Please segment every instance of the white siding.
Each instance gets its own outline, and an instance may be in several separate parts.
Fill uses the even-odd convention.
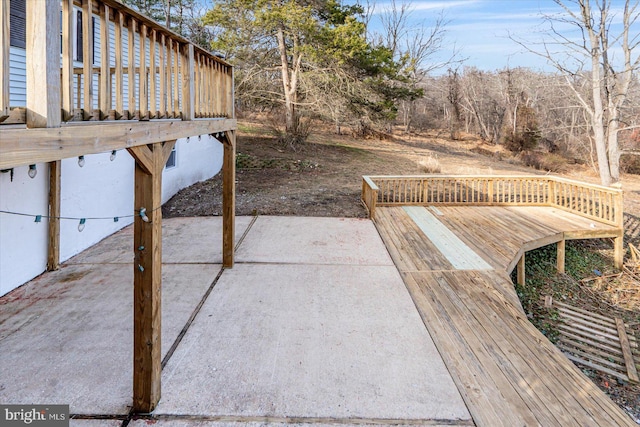
[[[26,107],[26,50],[12,46],[10,48],[10,107]]]

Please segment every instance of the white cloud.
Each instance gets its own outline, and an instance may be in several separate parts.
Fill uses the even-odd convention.
[[[479,3],[479,0],[472,0],[432,1],[425,1],[410,2],[410,9],[413,11],[440,10],[444,10],[458,7],[469,6]],[[379,14],[389,10],[392,7],[390,2],[376,4],[374,11],[374,14]],[[402,1],[398,1],[397,4],[398,8],[402,3]]]

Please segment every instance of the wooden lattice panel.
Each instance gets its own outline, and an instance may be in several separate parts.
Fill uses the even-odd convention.
[[[640,367],[640,353],[637,340],[628,330],[622,319],[603,316],[558,302],[547,296],[545,300],[545,307],[557,309],[559,314],[559,322],[558,326],[559,338],[556,344],[570,360],[601,372],[606,373],[626,381],[639,382],[638,371]]]

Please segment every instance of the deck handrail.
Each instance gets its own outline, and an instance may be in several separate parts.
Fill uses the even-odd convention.
[[[25,120],[28,127],[59,127],[63,122],[84,121],[176,119],[189,120],[200,118],[233,118],[233,67],[227,62],[116,0],[62,0],[58,2],[34,2],[27,0],[27,39],[38,40],[38,47],[32,47],[33,43],[26,43],[27,100]],[[10,43],[9,0],[4,0],[0,6],[1,27],[0,34],[0,124],[16,109],[9,100],[10,84],[9,71]],[[77,11],[82,12],[82,61],[78,61],[75,35],[79,29],[74,28]],[[36,75],[28,61],[35,63],[49,62],[47,72],[51,77]],[[48,35],[58,30],[61,22],[60,37]],[[60,115],[54,110],[59,103]],[[4,123],[15,124],[15,118]]]
[[[369,213],[370,218],[374,218],[376,206],[418,205],[479,206],[553,206],[607,224],[623,228],[623,213],[622,190],[553,176],[461,175],[457,176],[443,175],[407,175],[403,176],[363,176],[362,201]]]

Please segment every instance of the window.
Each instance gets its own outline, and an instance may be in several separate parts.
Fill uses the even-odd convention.
[[[77,9],[76,13],[76,17],[75,28],[76,32],[75,59],[76,61],[83,62],[84,55],[83,50],[83,40],[84,36],[83,31],[83,12]],[[96,18],[92,16],[92,25],[91,27],[92,31],[91,38],[93,46],[92,53],[92,64],[95,64],[95,40],[96,22]]]
[[[26,0],[12,0],[10,3],[10,45],[16,47],[26,49]]]
[[[176,167],[177,165],[177,156],[176,147],[175,144],[170,154],[165,166],[166,169],[170,169]]]

